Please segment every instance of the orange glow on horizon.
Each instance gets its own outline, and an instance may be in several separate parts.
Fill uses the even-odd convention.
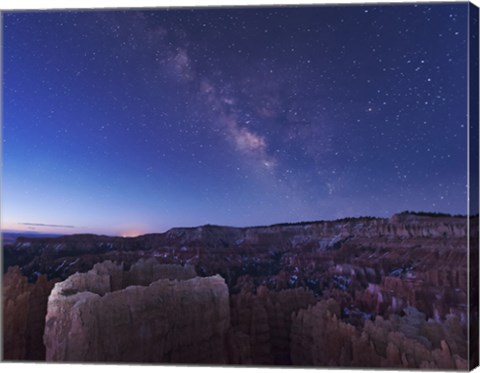
[[[125,230],[120,232],[120,236],[123,237],[135,237],[140,236],[145,234],[147,233],[143,230],[139,229],[128,229],[130,230]]]
[[[120,226],[107,229],[88,227],[83,226],[79,227],[75,226],[60,225],[35,223],[30,224],[6,222],[4,221],[0,226],[1,231],[6,232],[4,231],[26,232],[31,233],[54,234],[64,235],[85,234],[91,234],[112,236],[131,237],[135,237],[156,231],[146,226],[137,225],[133,227]]]

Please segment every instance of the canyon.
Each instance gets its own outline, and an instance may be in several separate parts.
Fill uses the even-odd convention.
[[[150,234],[132,238],[80,235],[46,238],[19,237],[13,242],[4,246],[3,302],[4,306],[4,360],[22,360],[219,364],[274,365],[403,368],[467,369],[470,359],[468,339],[470,318],[478,316],[478,309],[469,300],[468,239],[478,237],[478,217],[470,218],[470,226],[466,217],[404,212],[383,220],[370,217],[243,228],[212,226],[172,229],[162,234]]]

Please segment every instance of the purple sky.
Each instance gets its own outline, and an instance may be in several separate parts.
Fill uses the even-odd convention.
[[[3,176],[2,225],[4,229],[119,234],[134,234],[163,231],[171,227],[210,224],[241,226],[368,215],[387,216],[405,210],[466,213],[467,155],[467,4],[369,5],[265,8],[99,11],[3,12]]]

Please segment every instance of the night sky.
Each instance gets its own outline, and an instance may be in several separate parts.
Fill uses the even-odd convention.
[[[380,6],[364,5],[274,8],[154,9],[103,11],[12,12],[3,14],[3,123],[2,228],[70,233],[81,232],[130,235],[163,231],[172,227],[211,224],[242,226],[371,215],[385,218],[404,210],[467,213],[467,3]]]

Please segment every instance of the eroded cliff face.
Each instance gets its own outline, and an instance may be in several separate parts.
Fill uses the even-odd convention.
[[[173,229],[163,234],[156,234],[127,239],[84,235],[64,238],[21,239],[7,250],[13,263],[24,264],[21,269],[32,283],[45,274],[67,280],[52,293],[52,306],[45,338],[54,359],[90,361],[197,362],[266,365],[302,364],[383,367],[461,367],[464,362],[468,324],[467,311],[467,219],[463,217],[429,216],[399,213],[390,219],[368,218],[263,227],[237,228],[211,226]],[[186,300],[191,289],[199,287],[201,294],[210,294],[207,288],[218,286],[212,277],[228,287],[226,311],[211,311],[200,299],[191,304]],[[212,312],[229,326],[192,347],[176,332],[175,336],[162,324],[172,324],[188,339],[196,338],[196,331],[183,331],[182,316],[199,334],[207,332],[195,325],[208,325],[211,330],[219,329],[210,321]],[[10,290],[11,298],[17,298],[18,314],[25,314],[22,294],[29,285],[18,273],[17,285]],[[137,347],[152,340],[157,347],[147,347],[145,352],[135,349],[126,338],[129,328],[136,328]],[[169,299],[168,316],[156,314],[154,298]],[[61,341],[78,339],[91,340],[93,344],[63,346],[57,339],[57,333]],[[206,318],[189,315],[186,306],[200,307]],[[123,335],[111,342],[100,335],[108,334],[107,327]],[[79,331],[85,319],[93,326],[88,335]],[[68,320],[58,330],[58,321],[63,312],[70,315]],[[215,310],[219,303],[215,295],[205,295]],[[319,329],[304,326],[304,321],[325,325]],[[417,328],[419,318],[406,316],[422,314],[423,327]],[[309,345],[308,340],[315,340],[315,350],[298,346]],[[142,322],[154,316],[155,320],[168,320],[164,323]],[[26,345],[26,333],[19,334],[24,341],[13,343]],[[112,306],[121,310],[118,317],[112,314]],[[156,325],[161,332],[153,332],[147,325]],[[407,332],[412,322],[414,334]],[[122,358],[115,358],[118,351],[122,351]],[[48,293],[42,293],[45,305]],[[306,308],[318,303],[314,310]],[[213,360],[212,350],[219,359]],[[98,308],[105,316],[96,314]],[[406,345],[416,346],[412,351]]]
[[[233,330],[242,332],[246,336],[251,355],[251,363],[259,365],[290,365],[290,340],[291,318],[293,313],[315,303],[315,298],[312,292],[301,288],[286,290],[278,292],[270,291],[265,287],[259,287],[255,294],[249,293],[240,293],[231,297],[231,317]]]
[[[131,264],[143,257],[156,257],[165,263],[190,264],[195,265],[198,273],[204,271],[210,273],[222,268],[226,272],[223,277],[230,283],[229,277],[238,276],[248,257],[255,255],[257,267],[267,259],[271,262],[281,256],[292,265],[306,265],[313,267],[333,259],[329,252],[345,248],[352,260],[354,255],[361,255],[357,262],[362,266],[361,259],[371,267],[376,256],[361,256],[366,248],[378,250],[426,248],[430,255],[444,256],[452,251],[466,253],[467,217],[433,217],[402,213],[388,219],[360,218],[293,224],[283,224],[264,227],[236,228],[232,227],[206,226],[194,228],[174,228],[162,234],[152,234],[131,238],[84,235],[79,235],[51,238],[18,238],[15,244],[5,246],[4,265],[20,265],[24,274],[34,281],[39,273],[63,279],[76,272],[86,272],[96,263],[107,260]],[[382,263],[392,266],[382,258]]]
[[[19,267],[10,267],[3,279],[3,355],[5,360],[33,360],[40,361],[45,359],[45,349],[42,340],[45,322],[45,316],[47,308],[47,297],[54,285],[53,281],[48,281],[45,275],[39,277],[36,283],[28,283],[27,278],[21,275]]]
[[[291,357],[294,365],[319,366],[397,368],[445,369],[467,370],[467,340],[456,315],[449,315],[443,324],[430,319],[427,321],[425,315],[412,307],[405,308],[403,316],[393,315],[387,320],[378,315],[374,321],[367,320],[362,331],[340,320],[340,305],[334,299],[329,299],[299,312],[292,317],[291,346]]]
[[[159,266],[155,263],[140,263],[129,271],[123,271],[122,267],[111,262],[97,264],[89,273],[73,275],[65,281],[56,284],[49,297],[44,338],[47,361],[133,362],[150,363],[156,362],[209,363],[226,363],[228,353],[225,342],[230,323],[227,285],[219,275],[205,278],[192,277],[192,269],[175,266]],[[148,271],[139,271],[145,265],[149,268],[155,268],[150,277]]]

